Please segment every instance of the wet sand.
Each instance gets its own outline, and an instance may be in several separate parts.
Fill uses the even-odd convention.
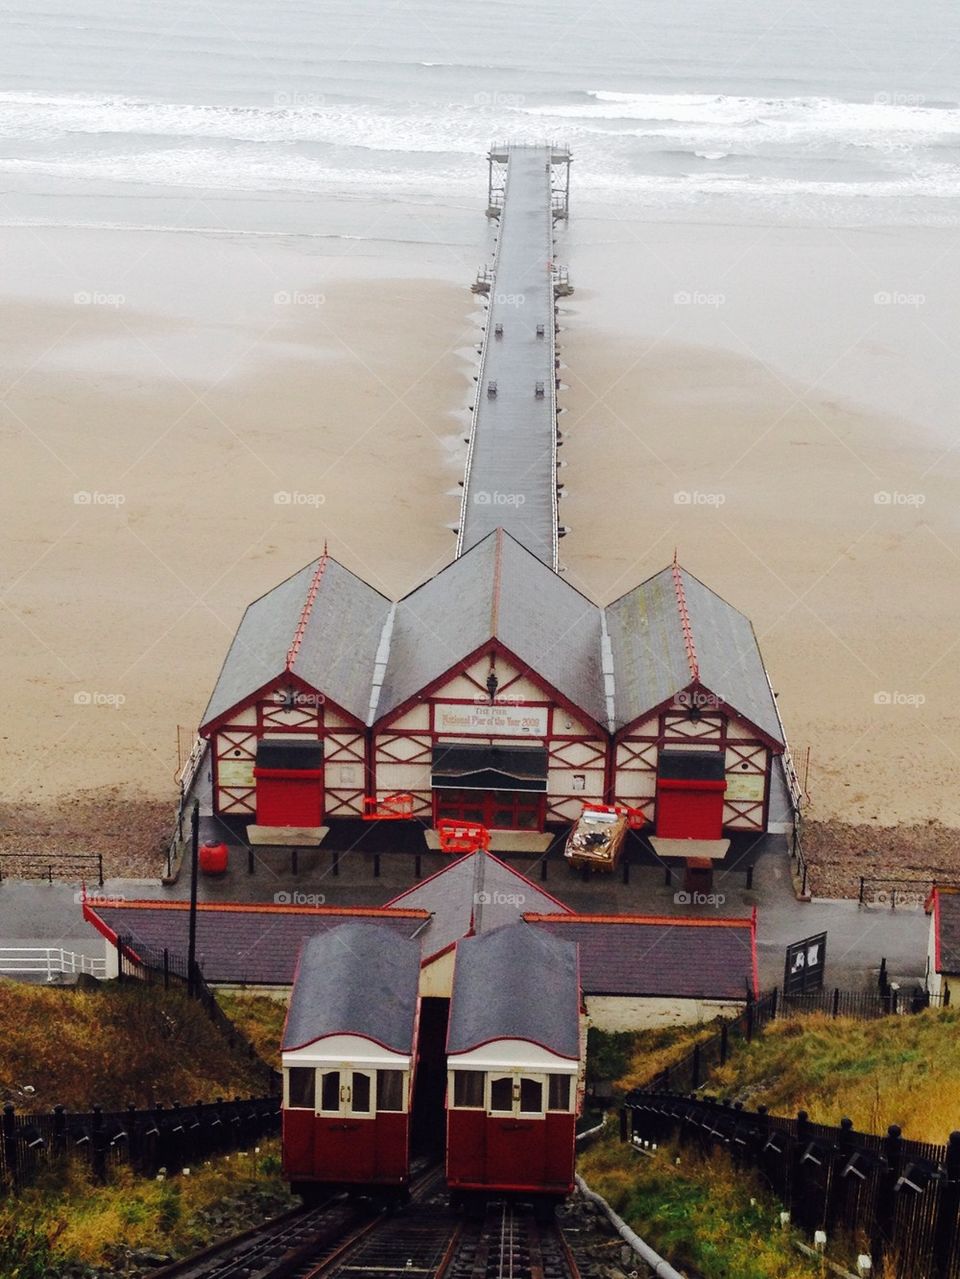
[[[245,604],[314,557],[324,546],[387,594],[408,591],[449,559],[480,318],[463,261],[436,261],[425,279],[377,261],[303,264],[294,248],[259,252],[263,276],[239,279],[231,249],[212,262],[160,260],[153,278],[206,272],[197,300],[140,289],[131,252],[126,290],[107,269],[51,275],[38,298],[12,297],[0,309],[5,573],[0,639],[8,687],[0,775],[14,821],[18,805],[30,803],[31,827],[42,829],[44,808],[62,816],[76,797],[146,801],[174,794],[178,724],[187,746]],[[944,441],[900,411],[790,375],[791,351],[783,348],[779,367],[686,333],[612,333],[595,323],[605,294],[593,286],[563,305],[563,521],[574,530],[560,545],[570,580],[604,603],[669,562],[676,546],[684,565],[753,618],[796,754],[811,746],[811,813],[855,822],[941,821],[960,825],[957,730],[958,458]],[[123,303],[72,301],[77,281],[99,295],[123,294]]]

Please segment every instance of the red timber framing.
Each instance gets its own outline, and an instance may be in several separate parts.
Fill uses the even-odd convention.
[[[290,670],[259,689],[201,729],[201,734],[212,742],[214,807],[221,816],[256,817],[256,784],[253,773],[258,742],[264,737],[278,738],[288,734],[316,738],[323,743],[322,783],[324,816],[363,816],[367,766],[365,726]]]
[[[619,732],[613,743],[613,800],[640,807],[651,826],[656,823],[656,791],[658,760],[661,749],[715,749],[724,753],[726,784],[723,812],[724,830],[764,832],[767,826],[773,756],[782,753],[782,746],[698,683],[692,685]]]
[[[584,799],[604,800],[607,780],[608,732],[501,644],[494,640],[474,651],[380,721],[373,730],[372,758],[377,797],[401,789],[414,795],[414,815],[432,821],[445,817],[475,821],[501,829],[542,830],[545,824],[569,823],[579,817]],[[541,746],[546,749],[548,772],[546,792],[467,791],[434,792],[430,783],[434,745],[453,742],[490,745]],[[442,731],[438,707],[496,707],[531,720],[531,731],[518,734]],[[499,680],[493,701],[485,681],[492,668]]]

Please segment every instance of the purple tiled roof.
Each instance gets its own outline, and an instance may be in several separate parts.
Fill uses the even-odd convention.
[[[205,978],[212,983],[240,983],[274,985],[291,985],[301,944],[310,937],[345,923],[366,921],[383,925],[408,938],[423,924],[423,912],[374,909],[331,910],[268,906],[199,906],[197,916],[197,956]],[[134,951],[160,955],[166,946],[173,957],[185,958],[188,947],[189,912],[185,904],[143,902],[114,907],[85,908],[85,916],[102,932],[119,933]]]
[[[705,926],[698,920],[576,916],[553,918],[542,916],[526,916],[531,922],[555,936],[580,943],[581,985],[585,996],[602,995],[744,1000],[748,989],[755,992],[753,931],[750,919],[724,921],[726,926]]]

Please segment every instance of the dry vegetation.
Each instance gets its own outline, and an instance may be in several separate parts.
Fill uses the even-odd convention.
[[[157,1257],[185,1255],[248,1225],[255,1216],[275,1215],[293,1203],[281,1178],[277,1140],[250,1151],[211,1161],[183,1176],[153,1180],[139,1179],[123,1166],[113,1172],[109,1186],[97,1185],[81,1162],[52,1168],[43,1182],[0,1204],[0,1274],[6,1279],[50,1279],[62,1273],[103,1274],[136,1273],[155,1268]]]
[[[589,1084],[599,1080],[612,1081],[616,1095],[621,1095],[638,1086],[643,1086],[658,1072],[684,1057],[699,1042],[718,1032],[718,1020],[695,1025],[658,1027],[643,1031],[603,1032],[591,1029],[588,1036],[587,1059],[587,1075]]]
[[[280,999],[265,995],[245,994],[222,994],[218,995],[218,1001],[226,1014],[244,1033],[261,1058],[276,1069],[280,1069],[280,1046],[288,1002],[286,996]]]
[[[178,991],[164,991],[138,983],[101,985],[89,989],[40,987],[0,980],[0,1098],[13,1100],[19,1109],[48,1110],[57,1103],[75,1110],[87,1110],[94,1102],[109,1108],[215,1100],[216,1096],[261,1095],[264,1082],[246,1058],[232,1052],[199,1005]]]
[[[791,1115],[804,1108],[813,1121],[836,1124],[845,1115],[861,1130],[883,1132],[891,1122],[901,1125],[905,1136],[920,1141],[945,1142],[951,1130],[960,1129],[960,1009],[930,1010],[919,1014],[868,1021],[814,1015],[774,1022],[749,1045],[744,1045],[711,1077],[708,1090],[745,1103],[750,1109],[763,1102],[773,1113]]]

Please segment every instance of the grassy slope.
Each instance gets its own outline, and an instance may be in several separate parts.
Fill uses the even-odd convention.
[[[709,1081],[708,1090],[740,1101],[752,1108],[763,1102],[773,1113],[791,1115],[804,1108],[813,1121],[834,1124],[847,1115],[859,1130],[883,1132],[890,1123],[900,1124],[906,1137],[943,1143],[951,1131],[960,1128],[960,1008],[864,1022],[816,1015],[774,1023],[750,1045],[741,1047]]]
[[[53,1170],[43,1182],[0,1204],[0,1274],[6,1279],[45,1279],[82,1264],[97,1268],[97,1273],[115,1273],[113,1266],[126,1249],[148,1250],[162,1254],[185,1255],[207,1245],[217,1234],[224,1235],[249,1226],[259,1216],[269,1216],[285,1210],[293,1202],[279,1174],[279,1145],[276,1139],[255,1150],[209,1162],[186,1176],[164,1180],[140,1180],[126,1169],[117,1169],[108,1186],[98,1186],[79,1162]]]
[[[83,1111],[96,1102],[107,1108],[214,1099],[218,1096],[262,1094],[264,1085],[245,1058],[231,1052],[200,1006],[178,991],[164,991],[137,983],[108,983],[89,989],[38,987],[0,980],[0,1096],[9,1096],[20,1109],[49,1110],[55,1103]],[[31,1095],[20,1092],[25,1084],[36,1089]]]
[[[620,1144],[612,1134],[581,1156],[578,1169],[592,1189],[601,1194],[637,1233],[677,1267],[692,1266],[711,1279],[807,1279],[820,1272],[798,1254],[779,1227],[779,1208],[755,1179],[735,1170],[724,1154],[704,1164],[687,1154],[678,1155],[676,1148],[664,1147],[651,1158]]]
[[[287,1007],[287,999],[278,1000],[268,996],[252,994],[220,994],[218,1000],[225,1013],[241,1029],[263,1059],[276,1069],[280,1069],[280,1046]]]

